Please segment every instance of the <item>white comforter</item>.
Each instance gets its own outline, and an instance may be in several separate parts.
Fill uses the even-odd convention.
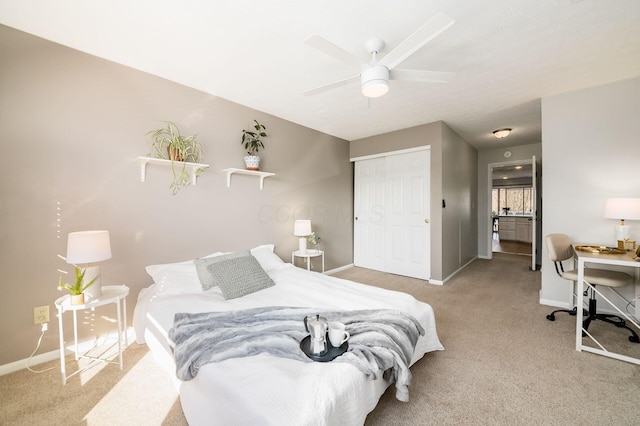
[[[203,366],[193,380],[178,383],[183,411],[190,425],[362,425],[368,413],[374,409],[389,383],[382,380],[370,380],[353,365],[338,363],[308,363],[266,355],[234,359]],[[412,364],[421,358],[426,352],[443,349],[437,335],[432,307],[404,293],[390,291],[328,276],[284,264],[281,268],[267,272],[277,285],[237,299],[225,300],[218,288],[184,294],[164,295],[155,284],[140,293],[134,315],[134,323],[138,342],[148,344],[157,360],[175,376],[175,366],[167,337],[168,330],[172,327],[174,314],[178,312],[197,312],[226,311],[276,305],[350,310],[361,309],[397,309],[412,314],[427,331],[418,341]]]

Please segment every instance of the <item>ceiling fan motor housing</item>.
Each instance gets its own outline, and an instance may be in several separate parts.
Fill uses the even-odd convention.
[[[389,69],[382,65],[374,65],[363,70],[361,74],[362,94],[372,98],[381,96],[387,93],[389,89],[388,83],[389,77]]]

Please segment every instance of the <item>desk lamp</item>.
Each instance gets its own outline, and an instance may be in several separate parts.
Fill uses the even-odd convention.
[[[86,268],[78,267],[85,270],[84,282],[89,282],[97,277],[95,281],[84,293],[88,296],[90,300],[98,297],[102,294],[100,280],[99,276],[100,272],[99,266],[92,264],[111,258],[111,252],[109,235],[108,231],[101,230],[89,231],[73,232],[68,234],[66,262],[73,265],[86,264]]]
[[[606,200],[605,211],[604,218],[616,219],[621,220],[620,224],[615,227],[615,232],[616,240],[620,241],[629,239],[629,226],[625,224],[625,220],[640,220],[640,198],[610,198]]]
[[[303,255],[307,254],[307,237],[312,233],[311,224],[310,220],[296,220],[294,224],[294,235],[299,237],[299,253]]]

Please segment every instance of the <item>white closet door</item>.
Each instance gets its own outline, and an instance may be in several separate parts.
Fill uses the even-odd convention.
[[[387,163],[387,183],[389,196],[386,205],[386,218],[387,244],[386,267],[387,272],[423,279],[430,279],[430,256],[429,193],[429,151],[421,151],[412,153],[395,155],[386,157]]]
[[[355,162],[354,218],[354,265],[371,269],[380,270],[376,265],[384,264],[385,252],[385,177],[385,159],[385,157]]]
[[[415,152],[392,155],[374,159],[357,161],[355,165],[354,212],[354,265],[363,267],[423,279],[430,279],[430,226],[429,222],[430,204],[430,151],[423,150]]]

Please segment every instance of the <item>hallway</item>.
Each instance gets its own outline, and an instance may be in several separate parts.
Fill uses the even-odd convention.
[[[494,238],[492,241],[492,252],[498,252],[509,253],[525,255],[532,255],[532,247],[531,243],[525,243],[521,242],[504,240],[502,241],[497,238],[497,233],[494,233]]]

